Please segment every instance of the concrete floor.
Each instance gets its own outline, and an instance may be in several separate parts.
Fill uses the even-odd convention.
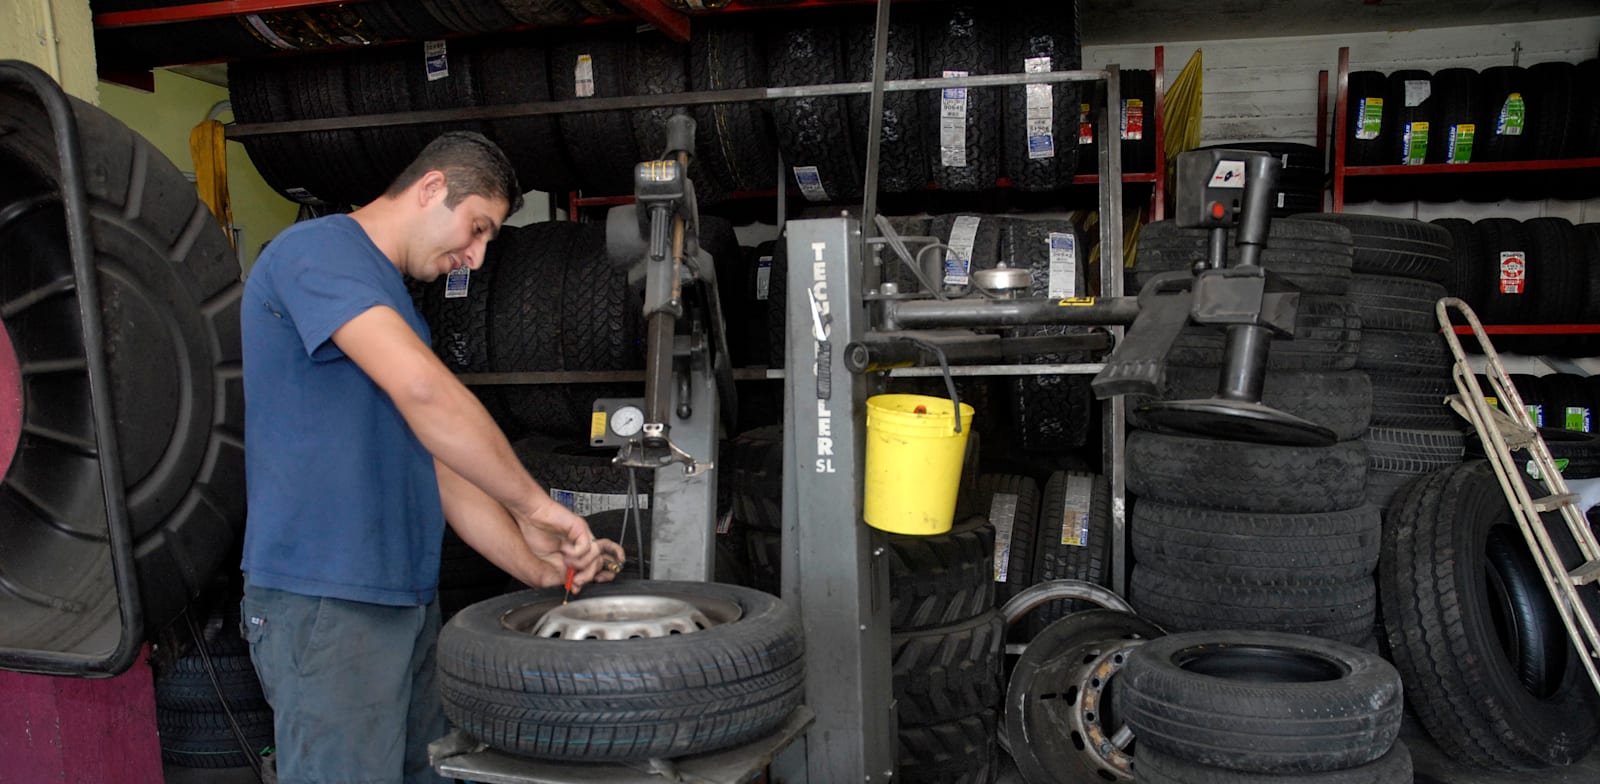
[[[1460,765],[1446,757],[1412,718],[1408,715],[1401,732],[1401,738],[1413,756],[1415,772],[1415,784],[1524,784],[1535,781],[1539,784],[1595,784],[1600,781],[1600,747],[1591,753],[1584,761],[1569,767],[1529,773],[1510,773],[1488,772]],[[1002,751],[1003,764],[998,784],[1026,784],[1009,759]]]
[[[1595,784],[1600,781],[1600,748],[1592,753],[1583,761],[1567,768],[1528,773],[1499,773],[1482,771],[1457,764],[1443,754],[1420,727],[1408,716],[1400,735],[1413,756],[1416,773],[1415,784],[1522,784],[1534,780],[1542,784]],[[180,768],[167,766],[165,784],[256,784],[256,779],[249,768],[205,770]],[[1026,784],[1002,751],[1003,763],[998,784]]]

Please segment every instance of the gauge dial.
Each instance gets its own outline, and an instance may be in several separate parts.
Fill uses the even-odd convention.
[[[625,438],[630,438],[636,435],[641,431],[644,424],[644,414],[640,408],[630,405],[625,405],[616,409],[612,414],[610,420],[611,430],[618,436]]]

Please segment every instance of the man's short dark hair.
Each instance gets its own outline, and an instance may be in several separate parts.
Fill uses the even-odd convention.
[[[384,195],[397,196],[430,171],[438,170],[444,174],[447,187],[445,206],[453,209],[467,197],[473,195],[506,201],[509,206],[508,215],[522,208],[523,196],[514,169],[504,152],[493,142],[480,133],[465,131],[451,131],[442,134],[429,143],[393,182]]]

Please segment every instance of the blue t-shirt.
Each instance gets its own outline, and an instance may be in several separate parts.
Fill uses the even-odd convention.
[[[372,307],[387,306],[398,312],[426,343],[430,331],[413,304],[398,268],[375,246],[355,219],[337,215],[296,224],[280,234],[259,257],[246,282],[241,313],[246,410],[246,459],[248,510],[242,566],[251,585],[298,593],[389,605],[425,605],[435,595],[444,521],[433,460],[386,393],[332,342],[333,332]]]

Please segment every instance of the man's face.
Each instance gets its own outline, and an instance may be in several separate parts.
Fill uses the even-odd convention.
[[[494,238],[507,215],[509,205],[505,199],[489,199],[476,195],[467,196],[453,208],[447,207],[442,194],[431,200],[425,209],[416,234],[419,252],[412,262],[411,276],[420,281],[431,281],[459,267],[478,269],[482,265],[487,243]]]

